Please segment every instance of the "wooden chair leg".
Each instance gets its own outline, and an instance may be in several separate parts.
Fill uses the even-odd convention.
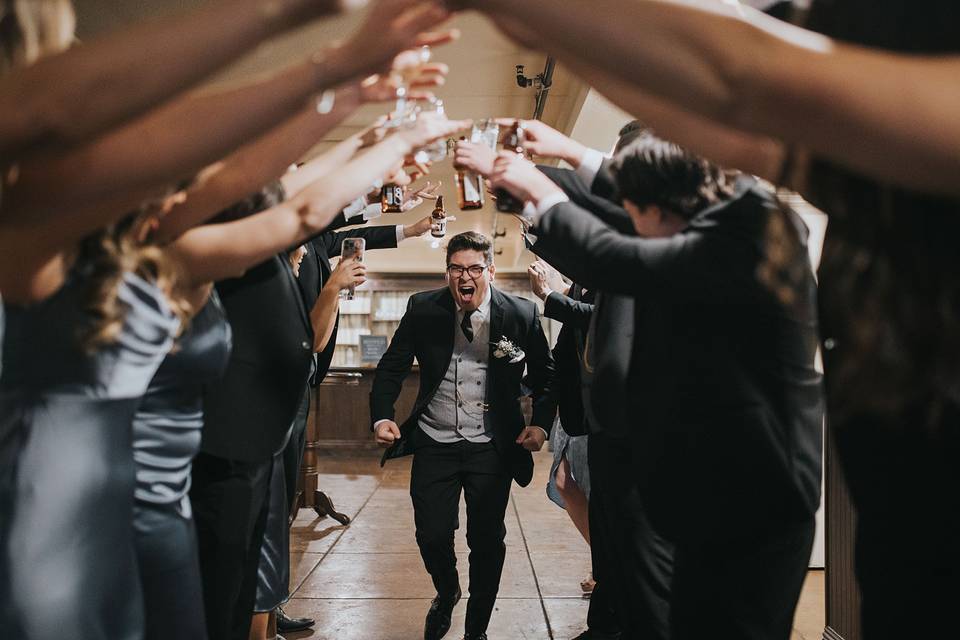
[[[319,489],[314,492],[314,509],[318,516],[323,517],[329,516],[343,525],[350,525],[351,519],[347,515],[336,511],[329,497]]]

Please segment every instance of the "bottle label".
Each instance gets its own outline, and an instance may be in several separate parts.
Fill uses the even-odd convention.
[[[465,172],[463,179],[463,197],[465,202],[472,203],[481,201],[481,192],[478,186],[480,183],[481,177],[473,173]]]

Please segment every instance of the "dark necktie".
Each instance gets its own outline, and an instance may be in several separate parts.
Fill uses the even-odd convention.
[[[474,333],[471,320],[471,317],[475,310],[466,310],[464,313],[463,318],[460,324],[461,329],[464,335],[469,342],[472,342],[474,338]]]

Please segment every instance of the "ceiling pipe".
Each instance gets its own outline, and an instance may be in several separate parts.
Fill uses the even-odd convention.
[[[549,92],[552,86],[553,76],[556,64],[555,60],[552,56],[548,56],[546,60],[544,71],[533,78],[528,78],[524,72],[524,65],[516,65],[517,83],[521,88],[526,88],[531,86],[535,86],[537,91],[535,99],[535,106],[533,119],[541,119],[544,111]]]
[[[535,109],[533,118],[538,120],[542,118],[552,84],[556,62],[554,57],[548,56],[546,60],[544,71],[537,77],[539,81],[536,96]]]

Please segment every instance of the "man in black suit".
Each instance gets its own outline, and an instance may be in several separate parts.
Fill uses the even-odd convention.
[[[321,289],[328,284],[331,274],[330,259],[340,256],[343,240],[350,238],[363,238],[367,250],[396,248],[404,239],[421,236],[431,229],[430,215],[410,225],[392,225],[361,227],[338,232],[337,228],[366,222],[363,216],[349,216],[346,210],[325,232],[305,243],[303,259],[295,270],[296,281],[306,309],[311,311],[317,303]],[[275,456],[274,464],[281,467],[274,470],[270,491],[283,491],[285,503],[292,507],[296,492],[300,466],[304,452],[307,420],[309,413],[311,389],[321,383],[327,374],[335,349],[339,318],[339,311],[333,331],[324,348],[315,354],[309,379],[302,382],[303,395],[286,444],[281,454]],[[289,511],[283,508],[283,518],[274,507],[270,512],[261,554],[259,594],[267,583],[286,584],[289,573],[289,550],[287,530]],[[293,632],[308,628],[315,623],[312,618],[288,618],[279,606],[276,611],[278,631]],[[263,601],[276,602],[278,597],[272,594]],[[259,595],[257,601],[258,608],[274,605],[261,604]],[[314,332],[314,348],[318,338]]]
[[[565,322],[553,353],[557,366],[553,391],[559,402],[562,424],[578,426],[591,436],[588,454],[591,477],[591,499],[589,505],[592,563],[596,586],[591,597],[586,630],[576,640],[616,640],[634,635],[648,640],[666,639],[669,635],[669,604],[673,567],[672,546],[650,526],[637,493],[629,491],[636,469],[622,465],[615,458],[622,450],[602,446],[603,432],[622,430],[628,418],[622,408],[623,389],[617,381],[626,377],[633,345],[634,298],[602,291],[602,285],[590,290],[591,305],[554,292],[544,298],[544,315]],[[563,190],[569,200],[619,232],[632,236],[637,233],[617,194],[612,175],[599,152],[589,149],[538,121],[524,121],[528,145],[538,156],[563,158],[574,170],[540,165],[536,168]],[[485,148],[461,141],[457,143],[456,161],[485,176],[492,172],[495,156]],[[563,270],[567,259],[543,243],[535,243],[536,235],[527,234],[527,247],[572,279],[571,273]],[[641,122],[633,121],[620,130],[617,151],[647,131]],[[582,369],[587,330],[593,324],[591,351],[600,374]],[[598,409],[587,416],[584,411],[594,378],[600,380],[596,392],[606,394]],[[572,293],[583,290],[577,284]]]
[[[609,327],[623,335],[632,329],[626,366],[620,357],[600,362],[590,350],[593,340],[607,340],[596,313],[585,346],[586,413],[610,429],[591,435],[591,451],[601,453],[620,490],[609,497],[613,506],[640,505],[655,529],[676,544],[670,608],[672,639],[707,638],[719,626],[726,636],[749,639],[787,639],[813,541],[813,518],[819,503],[821,433],[823,414],[821,379],[814,366],[817,341],[814,281],[805,245],[806,229],[794,213],[780,208],[769,192],[745,176],[731,186],[717,169],[668,143],[646,134],[620,153],[611,170],[639,238],[622,235],[579,207],[524,159],[500,157],[492,182],[533,204],[532,231],[543,250],[563,258],[556,266],[587,287],[633,297],[635,306],[633,327]],[[789,297],[760,279],[770,261],[765,231],[773,223],[794,231],[790,245],[776,248],[788,259],[783,273],[790,274]],[[612,530],[613,552],[630,552]],[[622,593],[618,611],[630,609],[632,593]],[[602,417],[610,411],[620,413],[622,421]]]
[[[224,377],[204,390],[205,418],[200,452],[193,463],[191,497],[194,512],[208,632],[211,640],[248,637],[256,589],[256,574],[266,517],[267,497],[273,454],[281,448],[298,407],[313,358],[313,334],[307,311],[287,258],[279,254],[248,270],[242,277],[219,282],[215,285],[233,329],[233,348]],[[283,188],[278,181],[222,214],[224,218],[242,217],[272,207],[285,199]]]
[[[500,292],[491,286],[495,273],[491,241],[479,234],[470,232],[453,237],[446,248],[448,287],[413,295],[389,348],[380,361],[371,394],[371,415],[378,442],[388,446],[384,460],[414,453],[411,486],[418,546],[437,593],[426,619],[424,639],[437,640],[449,631],[451,612],[461,595],[454,551],[454,533],[458,525],[459,495],[464,492],[467,510],[467,539],[470,550],[470,577],[465,639],[484,639],[497,594],[505,555],[505,514],[512,480],[525,487],[531,480],[533,468],[532,451],[539,451],[548,434],[540,425],[552,425],[555,409],[548,394],[554,366],[534,303]],[[395,422],[394,405],[415,357],[420,365],[420,387],[414,410],[401,427]],[[532,390],[533,413],[531,425],[526,427],[519,399],[524,385]]]

